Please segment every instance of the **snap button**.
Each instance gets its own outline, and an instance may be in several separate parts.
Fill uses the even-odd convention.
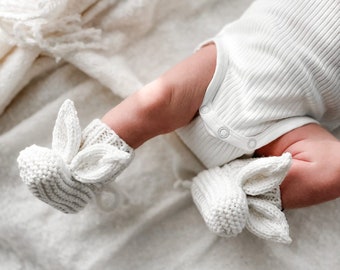
[[[258,142],[254,139],[250,139],[248,142],[248,148],[253,149],[256,147],[257,143]]]
[[[209,112],[209,107],[205,105],[203,105],[200,109],[200,113],[205,114]]]
[[[222,127],[218,129],[218,136],[223,139],[224,139],[228,137],[229,137],[230,133],[229,129],[225,127]]]

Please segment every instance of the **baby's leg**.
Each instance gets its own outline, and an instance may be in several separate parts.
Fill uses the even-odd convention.
[[[158,79],[144,87],[115,107],[103,117],[102,122],[96,118],[81,132],[76,110],[72,101],[66,100],[60,108],[53,133],[52,149],[33,145],[20,152],[18,163],[21,177],[35,196],[50,205],[66,213],[76,213],[83,209],[94,197],[98,197],[109,182],[114,181],[119,174],[129,165],[133,157],[133,151],[131,147],[136,148],[152,137],[172,131],[189,123],[196,113],[203,99],[206,90],[215,70],[216,52],[214,44],[203,48],[193,55],[167,72]],[[116,195],[120,193],[113,187],[112,192]],[[115,195],[115,206],[119,200]]]
[[[317,124],[309,124],[293,130],[292,130],[271,143],[257,150],[256,154],[260,156],[278,156],[285,152],[291,152],[293,159],[293,164],[281,186],[282,205],[285,209],[303,207],[320,203],[340,197],[340,142],[333,135]]]
[[[158,135],[170,132],[189,123],[197,112],[203,100],[204,95],[209,83],[212,79],[216,63],[216,52],[215,45],[212,44],[204,47],[190,57],[185,60],[174,67],[157,79],[144,87],[123,101],[107,113],[101,120],[115,131],[120,137],[132,147],[136,148],[149,139]]]

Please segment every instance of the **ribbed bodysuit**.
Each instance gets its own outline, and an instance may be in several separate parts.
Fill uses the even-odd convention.
[[[208,87],[197,117],[187,126],[177,131],[185,143],[207,167],[220,166],[245,155],[252,155],[254,151],[290,131],[306,124],[316,122],[331,131],[340,126],[340,77],[339,73],[340,59],[340,5],[338,0],[285,0],[259,0],[254,2],[238,20],[225,26],[217,36],[204,42],[200,47],[213,42],[217,50],[217,62],[214,76]]]

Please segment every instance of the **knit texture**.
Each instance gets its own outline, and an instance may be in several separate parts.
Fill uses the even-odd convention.
[[[237,160],[223,166],[206,170],[202,172],[195,177],[191,188],[193,199],[209,229],[214,233],[224,237],[230,237],[235,236],[241,232],[245,227],[251,232],[259,237],[270,240],[283,243],[290,243],[291,239],[289,236],[289,227],[284,214],[281,210],[281,203],[279,186],[289,170],[291,163],[291,156],[288,152],[279,157],[258,158],[244,159]]]
[[[332,130],[339,127],[340,103],[340,74],[339,69],[340,53],[339,31],[340,27],[339,12],[339,1],[329,0],[310,1],[306,0],[296,1],[260,0],[254,2],[240,19],[224,27],[217,36],[202,44],[215,43],[217,51],[217,63],[214,76],[208,87],[197,119],[178,132],[182,139],[207,168],[221,166],[245,154],[252,155],[255,150],[269,143],[287,132],[309,123],[318,122],[327,129]]]
[[[127,145],[116,133],[98,119],[93,120],[81,133],[78,117],[72,101],[66,100],[60,108],[53,132],[52,149],[33,145],[21,151],[17,160],[19,165],[20,175],[23,181],[37,198],[65,213],[75,213],[83,209],[87,204],[97,194],[101,192],[107,183],[113,181],[131,161],[134,153],[132,148]]]
[[[91,0],[0,0],[0,56],[1,60],[0,71],[0,113],[1,115],[12,100],[33,78],[37,77],[58,64],[60,60],[68,62],[102,84],[121,97],[126,97],[136,89],[142,87],[142,84],[126,62],[125,57],[119,54],[126,46],[130,40],[144,34],[153,21],[153,11],[157,2],[153,1]]]
[[[28,0],[23,3],[17,3],[7,0],[2,0],[0,4],[0,25],[4,32],[9,43],[17,45],[21,47],[36,47],[43,51],[51,53],[57,58],[80,49],[104,49],[103,42],[100,42],[102,31],[99,29],[83,27],[84,21],[79,13],[89,4],[82,0],[82,5],[75,5],[67,1],[63,0],[41,1],[43,0]]]

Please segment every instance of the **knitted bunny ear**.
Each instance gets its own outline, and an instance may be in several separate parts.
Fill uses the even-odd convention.
[[[249,215],[246,226],[249,231],[258,236],[265,239],[269,239],[277,242],[286,243],[290,243],[291,239],[289,236],[289,226],[285,217],[284,213],[280,210],[281,206],[280,193],[278,187],[284,179],[291,165],[291,157],[290,153],[286,153],[281,156],[255,159],[251,161],[241,169],[238,175],[242,188],[247,195],[247,198],[249,210]],[[275,195],[276,193],[277,198],[273,198],[267,194]],[[277,205],[277,201],[279,201],[280,206]]]
[[[261,238],[267,239],[278,242],[288,244],[292,242],[292,240],[289,235],[289,226],[287,221],[283,212],[279,210],[276,206],[269,202],[258,198],[248,198],[249,214],[247,221],[246,228],[251,232]]]
[[[63,159],[66,163],[70,163],[73,157],[75,156],[79,149],[81,141],[81,129],[74,104],[71,100],[65,100],[61,107],[59,111],[53,131],[52,145],[52,149],[58,153]]]
[[[291,161],[291,154],[285,154],[280,157],[259,158],[241,159],[233,161],[220,168],[219,167],[207,170],[202,172],[195,177],[191,188],[193,199],[197,206],[210,230],[222,236],[234,236],[241,232],[245,226],[249,231],[262,238],[284,243],[290,243],[289,228],[287,221],[284,214],[281,210],[281,202],[279,185],[283,180],[290,167]]]
[[[249,195],[254,196],[266,193],[272,191],[276,187],[280,185],[287,173],[291,165],[291,153],[285,153],[281,156],[276,157],[276,156],[265,158],[259,158],[249,163],[241,169],[238,176],[241,182],[241,185],[246,194]]]
[[[119,168],[121,168],[123,164],[127,165],[131,158],[130,154],[113,146],[105,144],[96,144],[89,146],[79,152],[73,159],[70,165],[70,167],[73,177],[80,182],[85,183],[104,183],[109,181],[120,171]]]

